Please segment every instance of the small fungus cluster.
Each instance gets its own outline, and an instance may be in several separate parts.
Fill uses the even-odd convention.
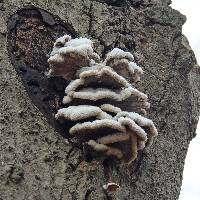
[[[133,55],[120,49],[115,48],[107,54],[105,60],[101,61],[99,55],[94,52],[92,41],[86,38],[80,38],[72,39],[68,34],[57,39],[54,45],[53,50],[48,61],[50,68],[48,74],[54,76],[61,76],[67,80],[71,81],[65,89],[65,95],[63,99],[63,103],[66,107],[58,110],[55,116],[57,120],[64,120],[72,125],[68,131],[76,140],[77,142],[98,155],[108,157],[113,157],[128,163],[134,161],[137,157],[138,150],[142,150],[146,145],[150,145],[157,134],[157,130],[152,121],[145,117],[146,111],[150,106],[147,95],[139,91],[136,86],[139,81],[143,71],[134,61]],[[128,112],[130,110],[135,112]]]

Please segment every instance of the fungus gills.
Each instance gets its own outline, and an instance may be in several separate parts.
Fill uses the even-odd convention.
[[[71,81],[65,90],[65,95],[62,102],[68,106],[59,110],[55,116],[57,120],[65,120],[72,124],[68,131],[79,143],[88,148],[97,155],[105,157],[113,157],[129,164],[137,158],[138,151],[143,149],[148,145],[152,144],[153,139],[157,136],[157,130],[151,120],[137,113],[138,110],[145,114],[150,105],[147,96],[138,90],[135,85],[140,81],[140,77],[144,71],[135,62],[132,54],[117,48],[108,53],[104,61],[101,61],[99,56],[93,50],[93,46],[92,41],[86,38],[81,38],[71,39],[71,36],[67,35],[57,39],[54,45],[53,50],[48,60],[50,67],[48,74],[51,76],[61,76],[69,81]],[[124,106],[131,111],[133,112],[123,111]]]

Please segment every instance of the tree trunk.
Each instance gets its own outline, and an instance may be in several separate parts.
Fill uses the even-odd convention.
[[[113,199],[126,200],[178,199],[181,185],[184,162],[189,143],[194,136],[198,120],[200,100],[200,69],[196,62],[195,56],[182,32],[182,26],[187,18],[169,6],[170,0],[128,0],[124,1],[112,0],[57,0],[53,1],[45,0],[0,0],[0,94],[1,98],[0,105],[1,154],[0,171],[0,199],[5,200],[55,200]],[[57,37],[69,32],[72,36],[82,36],[90,38],[94,41],[96,51],[103,57],[111,48],[118,47],[130,51],[135,57],[138,64],[143,67],[145,73],[143,77],[143,91],[148,94],[151,105],[149,116],[155,123],[158,129],[159,135],[151,147],[143,151],[135,162],[130,166],[116,165],[108,161],[104,162],[86,162],[82,150],[77,147],[67,144],[67,140],[63,138],[64,132],[56,123],[54,119],[55,108],[51,105],[51,101],[63,96],[62,92],[63,88],[62,80],[54,80],[52,85],[45,78],[44,72],[48,67],[46,55],[51,51],[53,43]],[[115,196],[111,197],[104,192],[102,186],[110,182],[114,182],[120,185],[121,189],[117,192]],[[57,89],[53,91],[54,84],[57,84]],[[49,97],[45,100],[43,93]]]

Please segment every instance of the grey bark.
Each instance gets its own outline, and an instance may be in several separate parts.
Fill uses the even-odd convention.
[[[0,128],[1,132],[0,147],[1,152],[0,163],[0,200],[35,200],[106,199],[110,198],[103,191],[102,186],[108,182],[115,182],[121,186],[121,190],[113,198],[121,200],[129,199],[133,200],[150,199],[174,200],[178,198],[181,186],[184,163],[189,143],[194,136],[199,114],[200,96],[200,69],[196,62],[195,56],[182,32],[182,26],[187,18],[169,6],[170,1],[145,1],[133,0],[120,3],[120,1],[64,0],[49,1],[45,0],[5,0],[0,2]],[[71,26],[77,35],[88,37],[94,40],[97,52],[102,55],[115,46],[130,50],[136,58],[137,63],[142,66],[145,72],[143,79],[143,90],[148,94],[151,104],[149,116],[155,123],[159,132],[157,139],[151,147],[145,150],[136,166],[111,166],[107,168],[101,163],[85,162],[80,149],[66,144],[63,138],[51,125],[32,102],[25,89],[10,60],[7,45],[7,23],[11,15],[20,9],[31,5],[43,9],[59,17],[67,24]]]

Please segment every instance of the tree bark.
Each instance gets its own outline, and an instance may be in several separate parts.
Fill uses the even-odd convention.
[[[58,0],[54,1],[44,0],[0,0],[0,124],[1,135],[0,146],[1,151],[0,164],[0,199],[5,200],[62,200],[107,199],[132,200],[151,199],[173,200],[178,199],[181,185],[184,162],[189,143],[195,135],[196,126],[198,121],[200,100],[200,68],[197,64],[194,54],[189,45],[186,38],[182,35],[182,26],[187,18],[169,6],[170,1],[154,0],[150,1],[142,0],[117,1],[97,0]],[[45,64],[47,59],[44,54],[50,52],[54,41],[49,40],[65,32],[69,32],[74,36],[82,36],[91,38],[95,43],[95,49],[103,57],[111,48],[118,47],[130,51],[135,57],[138,64],[143,67],[145,74],[143,78],[143,91],[148,94],[151,105],[149,116],[155,123],[158,129],[159,135],[151,147],[142,152],[137,161],[130,166],[114,165],[108,162],[85,162],[82,150],[67,143],[54,123],[50,112],[46,112],[40,105],[44,105],[31,94],[33,88],[28,88],[25,78],[15,71],[20,64],[16,64],[17,57],[13,59],[13,48],[24,49],[19,56],[23,61],[23,51],[29,50],[24,56],[24,62],[29,68]],[[13,42],[12,35],[17,30],[15,16],[21,17],[18,10],[31,8],[38,11],[44,10],[41,16],[45,30],[52,35],[35,42],[43,45],[35,51],[21,42],[24,36],[26,42],[26,33],[21,37],[20,44],[15,41],[14,47],[10,48]],[[114,182],[120,185],[121,189],[114,197],[109,197],[103,190],[102,186],[109,182]],[[55,22],[58,18],[64,28],[55,29]],[[35,32],[42,33],[38,26],[34,26]],[[27,30],[27,38],[31,37],[29,33],[33,26]],[[43,59],[40,63],[35,55]],[[38,88],[43,82],[39,82]],[[30,41],[34,41],[34,37]]]

